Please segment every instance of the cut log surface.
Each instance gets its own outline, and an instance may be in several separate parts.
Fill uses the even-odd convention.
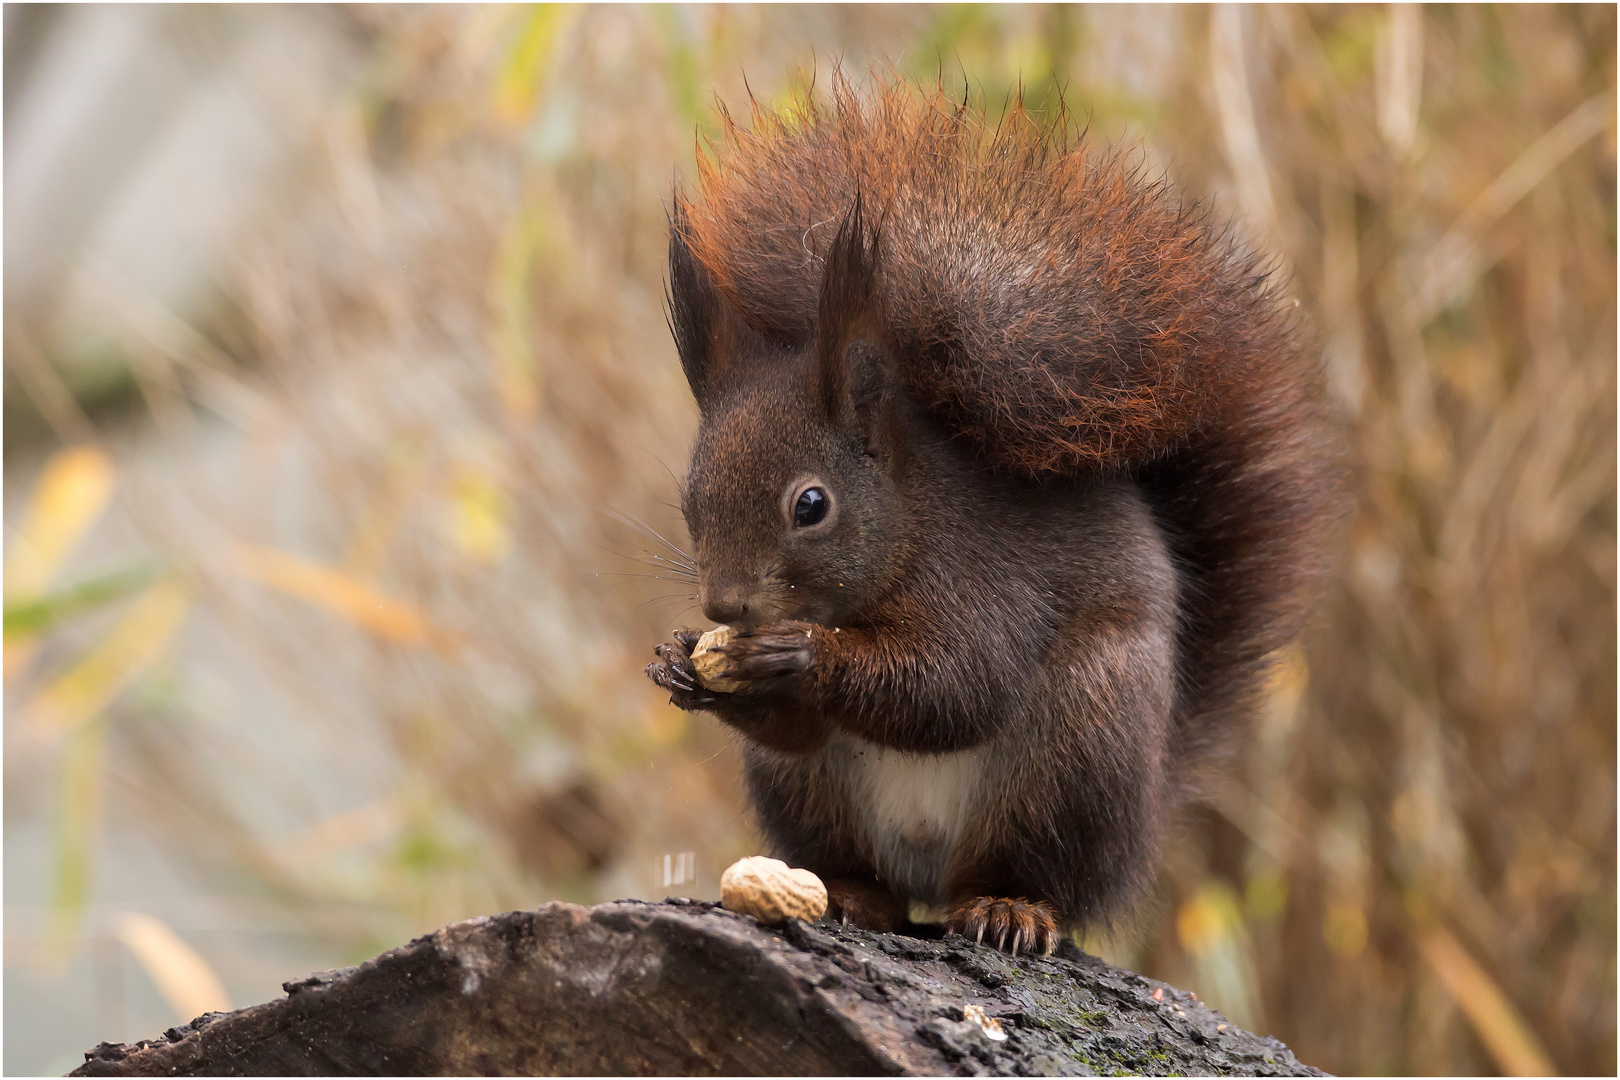
[[[152,1041],[97,1046],[73,1075],[661,1074],[1052,1075],[1172,1074],[1325,1075],[1302,1064],[1280,1042],[1235,1028],[1189,994],[1110,965],[1067,944],[1053,957],[1010,957],[963,939],[881,934],[821,922],[769,929],[708,902],[621,902],[585,907],[560,903],[457,923],[352,968],[286,983],[286,997],[236,1012],[207,1014]],[[1002,1027],[1000,1040],[971,1014],[974,1004]]]

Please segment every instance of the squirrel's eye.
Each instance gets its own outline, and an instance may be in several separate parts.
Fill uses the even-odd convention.
[[[799,495],[794,508],[793,523],[795,528],[802,528],[814,525],[822,521],[826,516],[830,505],[830,501],[825,491],[819,487],[809,487]]]

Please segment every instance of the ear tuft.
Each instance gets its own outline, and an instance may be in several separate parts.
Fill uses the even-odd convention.
[[[881,362],[880,353],[884,330],[879,284],[880,234],[865,223],[862,194],[858,191],[852,208],[846,215],[828,249],[820,292],[814,345],[819,396],[829,413],[836,416],[850,399],[857,383],[862,384],[862,398],[868,395],[873,379],[883,374],[877,370],[856,372],[855,366]],[[855,349],[857,342],[869,347]]]
[[[905,446],[895,372],[888,348],[881,285],[881,231],[867,226],[860,192],[828,249],[819,299],[814,348],[815,390],[828,417],[839,427],[861,437],[869,454],[900,464]]]
[[[666,297],[669,324],[682,367],[694,396],[701,406],[708,396],[713,324],[719,298],[707,271],[696,258],[692,250],[687,207],[684,199],[677,195],[671,212]]]
[[[715,284],[712,276],[694,253],[686,201],[677,193],[670,217],[669,274],[666,295],[669,325],[685,375],[701,411],[706,413],[716,394],[739,362],[739,353],[750,343],[759,344],[761,339],[743,321]]]
[[[878,275],[880,256],[880,236],[877,230],[869,230],[865,221],[862,194],[857,191],[853,206],[840,225],[827,253],[818,304],[816,342],[818,356],[829,357],[839,352],[852,341],[862,338],[876,339],[882,332],[878,290]]]

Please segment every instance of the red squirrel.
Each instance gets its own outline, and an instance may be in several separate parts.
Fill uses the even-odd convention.
[[[710,711],[740,735],[750,800],[772,853],[825,879],[833,916],[879,931],[904,927],[911,901],[944,906],[947,930],[1012,951],[1052,949],[1063,931],[1111,921],[1152,882],[1160,834],[1200,765],[1242,725],[1275,651],[1296,636],[1324,564],[1324,536],[1339,503],[1335,442],[1316,360],[1302,344],[1291,301],[1252,254],[1116,151],[1099,151],[1018,107],[994,130],[977,110],[893,81],[863,91],[837,76],[830,101],[809,100],[788,116],[756,108],[749,128],[730,121],[715,162],[702,161],[696,194],[675,193],[669,252],[670,326],[702,419],[682,496],[704,616],[736,631],[722,653],[732,693],[705,689],[691,664],[696,629],[658,647],[648,674],[681,709]]]

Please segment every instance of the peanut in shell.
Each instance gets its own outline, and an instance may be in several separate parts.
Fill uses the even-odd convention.
[[[822,880],[809,870],[790,868],[782,861],[761,856],[741,859],[729,867],[721,876],[721,904],[726,910],[754,916],[763,925],[778,925],[792,918],[813,921],[824,914],[828,905],[828,895]]]
[[[731,627],[722,625],[703,634],[692,651],[691,658],[700,683],[706,688],[721,693],[735,692],[743,686],[741,682],[728,678],[725,674],[730,662],[721,649],[732,639],[734,632]]]

